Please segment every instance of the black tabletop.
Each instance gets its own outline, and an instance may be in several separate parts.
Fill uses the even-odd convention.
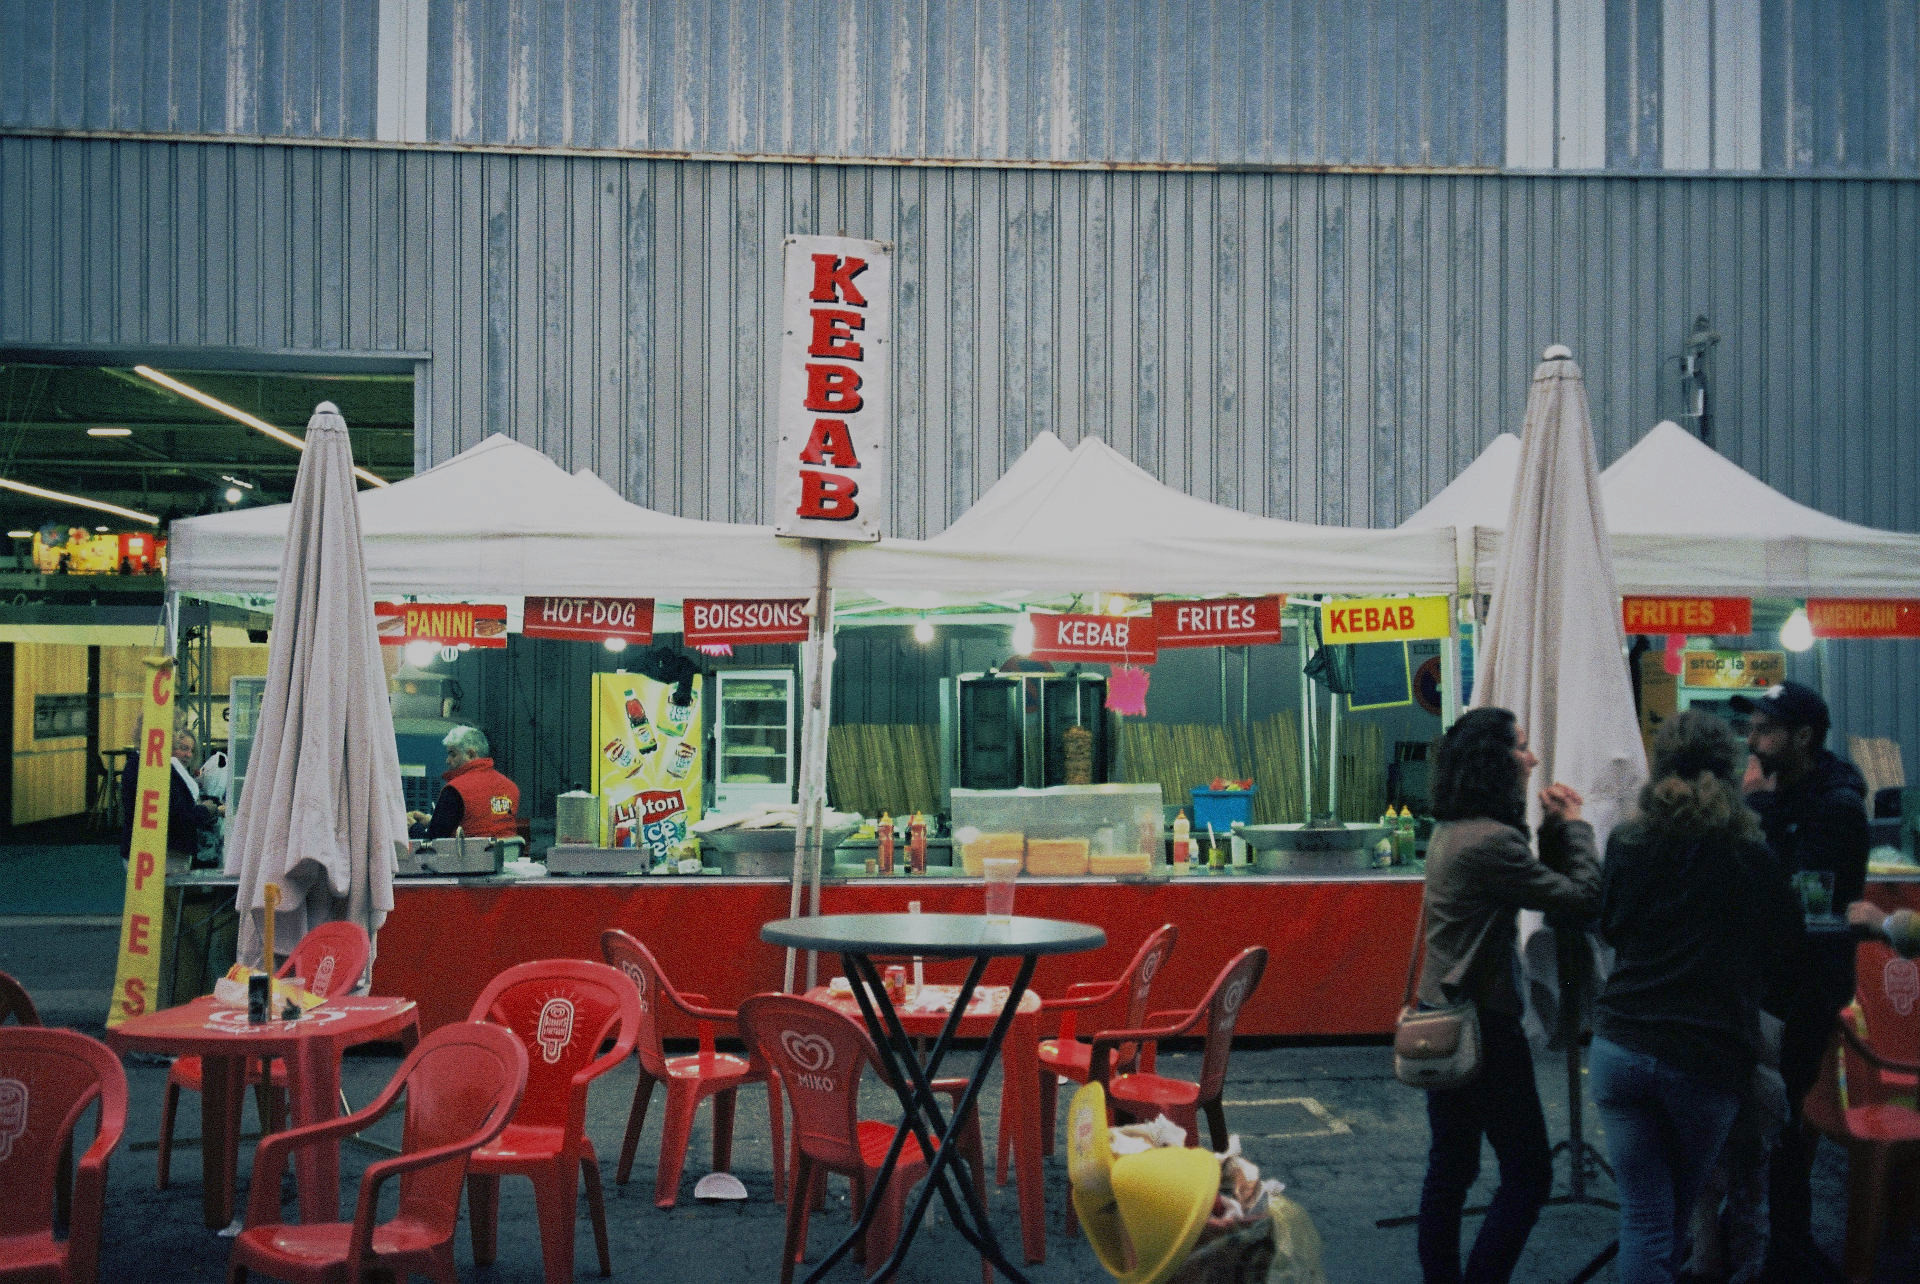
[[[1071,953],[1096,949],[1106,944],[1105,931],[1092,925],[1024,916],[995,922],[979,914],[889,914],[835,914],[778,920],[762,926],[761,938],[771,944],[820,951],[865,954],[912,954],[933,957],[1003,957]]]

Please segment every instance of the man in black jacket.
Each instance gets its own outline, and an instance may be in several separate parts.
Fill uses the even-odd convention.
[[[1865,780],[1857,769],[1824,747],[1831,721],[1826,702],[1811,688],[1792,682],[1776,685],[1759,698],[1734,697],[1733,708],[1751,715],[1746,801],[1759,813],[1767,840],[1786,872],[1799,885],[1812,922],[1800,969],[1788,1001],[1779,1066],[1792,1112],[1774,1153],[1769,1180],[1770,1243],[1767,1279],[1805,1280],[1811,1238],[1810,1147],[1801,1124],[1801,1104],[1815,1081],[1838,1014],[1854,995],[1855,938],[1838,917],[1840,909],[1862,898],[1869,845]]]

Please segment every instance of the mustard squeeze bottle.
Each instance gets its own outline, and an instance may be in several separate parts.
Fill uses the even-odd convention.
[[[889,814],[883,811],[876,830],[877,852],[877,872],[881,875],[889,875],[893,873],[895,839],[892,819]]]
[[[1177,869],[1188,864],[1190,857],[1190,842],[1191,824],[1182,809],[1173,823],[1173,860]]]

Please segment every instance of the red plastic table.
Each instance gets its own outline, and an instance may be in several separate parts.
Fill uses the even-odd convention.
[[[1045,1183],[1039,1102],[1040,995],[1030,990],[1022,995],[1000,1051],[1003,1078],[1000,1127],[1014,1129],[1012,1146],[1025,1261],[1034,1264],[1045,1262]],[[909,992],[909,996],[895,1008],[906,1031],[916,1036],[937,1036],[944,1026],[961,988],[958,984],[927,984]],[[960,1037],[985,1038],[1007,999],[1008,987],[983,985],[977,988],[961,1020]],[[850,986],[843,990],[818,985],[805,997],[834,1007],[858,1022],[862,1017]]]
[[[348,1046],[395,1038],[410,1047],[418,1038],[417,1008],[411,999],[368,997],[334,997],[299,1018],[249,1024],[246,1011],[217,1005],[211,996],[133,1018],[107,1032],[107,1041],[118,1050],[201,1056],[204,1065],[201,1116],[204,1176],[203,1207],[207,1227],[225,1228],[235,1214],[240,1113],[248,1059],[279,1058],[286,1064],[292,1122],[297,1125],[337,1118],[341,1057]],[[295,1157],[301,1219],[308,1224],[339,1219],[339,1155],[337,1143],[301,1147]]]

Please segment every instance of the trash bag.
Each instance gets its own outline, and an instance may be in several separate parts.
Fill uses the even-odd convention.
[[[1202,1241],[1171,1279],[1170,1284],[1326,1284],[1320,1236],[1303,1208],[1283,1195],[1270,1199],[1267,1222],[1251,1224]]]

